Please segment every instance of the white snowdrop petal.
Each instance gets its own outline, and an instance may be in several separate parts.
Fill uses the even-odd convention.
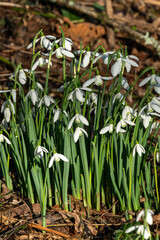
[[[62,160],[66,162],[70,161],[63,155],[58,153],[58,157]]]
[[[93,82],[97,79],[94,77],[88,80],[82,85],[84,88],[89,86],[93,83],[95,83]]]
[[[128,90],[130,87],[127,81],[127,79],[123,78],[122,79],[122,85],[124,89]]]
[[[156,75],[155,78],[158,84],[160,84],[160,77]]]
[[[11,92],[13,90],[0,90],[0,93],[4,93]]]
[[[132,226],[128,228],[128,230],[127,228],[125,232],[126,234],[131,232],[135,230],[135,228],[136,230],[138,226]]]
[[[89,123],[87,119],[82,115],[79,114],[79,118],[82,123],[87,126],[89,125]]]
[[[10,110],[11,110],[13,114],[15,114],[15,110],[14,105],[11,100],[9,100],[10,108],[11,106]]]
[[[79,127],[77,128],[76,129],[73,135],[74,140],[75,144],[78,140],[80,135],[80,131]]]
[[[27,79],[26,75],[22,69],[20,70],[19,71],[19,82],[23,85],[26,83]]]
[[[95,64],[101,57],[102,59],[102,55],[100,55],[93,60],[93,64]]]
[[[93,90],[90,88],[84,87],[79,89],[87,91],[91,92]]]
[[[127,58],[127,59],[122,58],[122,60],[126,62],[135,67],[138,67],[139,66],[136,62],[132,60]]]
[[[94,83],[95,85],[100,86],[103,84],[103,81],[100,75],[97,75],[95,80]]]
[[[136,60],[139,61],[139,58],[137,56],[133,55],[128,55],[128,57]]]
[[[11,113],[9,108],[8,107],[4,109],[4,117],[6,121],[6,122],[10,122],[11,117]]]
[[[73,53],[62,48],[61,50],[60,50],[62,54],[68,57],[73,58],[75,57]]]
[[[102,76],[100,77],[104,80],[112,80],[114,78],[112,77],[102,77]]]
[[[141,210],[138,214],[136,218],[136,222],[139,222],[142,216],[144,217],[144,210]]]
[[[71,128],[76,117],[75,115],[70,121],[68,125],[68,130]]]
[[[153,219],[152,214],[147,211],[147,216],[146,220],[149,225],[152,225],[153,223]]]
[[[83,67],[87,67],[89,65],[91,54],[90,52],[86,52],[86,53],[82,61],[82,65]]]
[[[47,149],[41,146],[41,149],[44,151],[42,152],[49,153]]]
[[[122,126],[121,121],[119,121],[116,127],[116,133],[120,133],[119,132],[121,128],[121,124]]]
[[[124,120],[128,125],[135,126],[135,125],[136,124],[131,121],[126,119]]]
[[[35,103],[38,102],[38,94],[35,90],[31,90],[30,95],[33,105],[37,104]]]
[[[14,103],[16,103],[16,90],[14,89],[12,89],[11,92]]]
[[[77,100],[81,102],[84,102],[85,98],[84,99],[83,94],[78,88],[75,93],[76,95]]]
[[[158,104],[152,103],[151,104],[151,108],[155,111],[159,113],[160,113],[160,106]]]
[[[52,156],[49,162],[49,163],[48,167],[51,168],[53,164],[54,160],[54,156]]]
[[[139,145],[138,143],[137,146],[137,152],[141,158],[142,155],[142,150],[140,146]]]
[[[113,77],[115,77],[120,73],[121,69],[121,64],[122,66],[121,60],[117,60],[112,66],[111,69],[111,73]]]
[[[11,143],[8,138],[3,135],[4,140],[8,143],[6,144],[11,144]]]
[[[99,133],[102,134],[104,134],[109,131],[109,125],[107,125],[107,126],[101,129]]]
[[[86,131],[84,129],[80,128],[80,129],[86,136],[87,138],[88,136],[88,135]]]
[[[130,65],[127,61],[125,64],[125,66],[128,74],[130,72],[131,68],[131,63]]]
[[[54,120],[54,124],[59,118],[61,113],[61,109],[57,109],[55,112],[53,120]]]
[[[51,50],[52,44],[45,36],[42,41],[42,46],[48,50]]]
[[[33,42],[31,42],[27,47],[27,49],[29,49],[33,46]],[[39,39],[36,39],[35,43],[36,43],[42,38],[37,38]]]
[[[55,40],[57,38],[54,36],[50,35],[46,35],[45,37],[51,40]]]
[[[160,94],[160,84],[154,84],[153,86],[156,93]]]
[[[134,158],[136,150],[136,145],[133,149],[132,157],[133,156]]]
[[[31,72],[35,71],[35,70],[40,64],[39,58],[33,65],[31,69]]]
[[[150,81],[152,76],[148,76],[150,77],[147,77],[144,79],[142,81],[139,85],[139,87],[142,87],[143,86]]]

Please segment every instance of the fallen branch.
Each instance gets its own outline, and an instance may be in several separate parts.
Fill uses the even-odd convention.
[[[66,234],[56,231],[52,229],[50,229],[46,227],[44,227],[38,224],[33,223],[29,223],[28,226],[29,227],[35,228],[40,230],[55,234],[62,237],[67,238],[71,237],[70,236]]]

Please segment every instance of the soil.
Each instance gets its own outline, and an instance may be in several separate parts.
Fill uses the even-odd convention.
[[[128,46],[128,53],[135,55],[139,58],[139,66],[126,75],[127,79],[131,83],[135,77],[147,67],[154,65],[157,75],[160,71],[160,57],[152,47],[150,49],[137,43],[133,37],[130,37],[117,29],[112,30],[109,26],[102,25],[102,22],[80,11],[79,13],[67,9],[66,5],[50,2],[52,1],[38,1],[12,0],[7,2],[5,1],[0,2],[0,89],[8,89],[10,86],[9,76],[15,71],[15,68],[21,61],[23,68],[30,68],[30,64],[32,56],[32,51],[26,49],[28,44],[32,41],[38,31],[43,28],[44,35],[53,35],[58,39],[61,35],[60,27],[63,29],[65,36],[71,38],[74,43],[74,49],[79,49],[81,41],[83,48],[88,45],[94,51],[101,43],[105,47],[107,51],[120,49],[119,41],[123,47]],[[126,222],[124,213],[117,215],[112,213],[111,209],[102,208],[100,212],[84,208],[82,202],[70,197],[72,201],[70,213],[65,211],[56,206],[51,209],[48,209],[46,219],[47,229],[42,229],[42,220],[40,216],[40,208],[39,204],[32,205],[17,192],[11,192],[6,186],[2,178],[1,185],[2,185],[0,197],[0,239],[62,239],[113,239],[115,230],[120,229]],[[160,41],[160,6],[159,1],[145,0],[121,0],[113,0],[109,9],[110,17],[119,24],[123,24],[128,26],[132,29],[145,35],[147,31],[156,41]],[[57,95],[57,88],[62,84],[62,61],[53,58],[53,66],[50,71],[49,91],[51,96]],[[88,12],[105,14],[105,1],[101,0],[74,1]],[[160,214],[154,215],[154,224],[152,230],[153,234],[160,233]],[[45,68],[42,68],[37,71],[37,77],[43,86],[45,82]],[[137,84],[134,90],[134,95],[142,97],[144,93],[144,89],[140,89]],[[101,75],[105,74],[104,66],[101,63],[100,68]],[[110,41],[109,32],[112,35],[113,42]],[[135,220],[135,214],[131,213],[133,216],[132,222]],[[133,103],[133,99],[129,98],[130,103]],[[69,62],[67,66],[69,70]]]

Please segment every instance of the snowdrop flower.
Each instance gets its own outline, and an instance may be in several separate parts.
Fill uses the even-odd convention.
[[[159,123],[158,122],[154,122],[151,126],[150,133],[153,132],[151,131],[159,127]]]
[[[116,131],[116,133],[122,133],[126,132],[126,130],[120,127],[120,123],[116,125],[118,126],[115,127]]]
[[[26,85],[25,84],[27,81],[27,77],[25,73],[26,71],[26,73],[30,73],[30,70],[28,69],[20,69],[18,72],[18,79],[19,81],[22,85]],[[14,78],[15,77],[15,73],[11,74],[12,75],[8,78]]]
[[[151,234],[148,226],[140,225],[136,225],[138,226],[133,226],[128,228],[125,232],[125,233],[129,233],[137,229],[137,232],[135,233],[140,234],[145,237],[143,238],[145,239],[149,239],[151,236]]]
[[[146,217],[146,221],[149,225],[152,225],[153,223],[153,217],[151,217],[155,214],[154,213],[152,210],[148,209],[147,210],[146,216],[145,215],[145,211],[143,210],[140,211],[136,218],[136,221],[139,222],[139,220],[143,217],[144,220],[144,217]]]
[[[49,61],[47,61],[49,60],[41,57],[33,64],[31,71],[32,73],[35,69],[36,71],[36,69],[39,65],[41,67],[47,64],[48,64]],[[52,64],[50,61],[50,66],[52,66]]]
[[[131,66],[138,67],[138,64],[134,61],[129,58],[131,58],[135,60],[139,61],[138,57],[137,57],[133,55],[128,55],[127,57],[126,55],[127,62],[126,60],[125,67],[127,71],[127,73],[129,73],[131,69]],[[124,59],[123,61],[125,61]]]
[[[145,150],[143,146],[138,143],[134,146],[132,155],[134,158],[136,151],[141,158],[142,154],[143,152],[145,155]]]
[[[122,118],[128,120],[130,120],[131,122],[132,116],[134,116],[135,111],[130,107],[129,106],[125,106],[125,107],[122,112]]]
[[[63,162],[68,162],[68,160],[64,155],[57,153],[55,153],[51,158],[49,162],[49,167],[48,165],[49,169],[53,164],[54,161],[59,162],[61,160],[65,161]]]
[[[151,237],[150,228],[149,230],[149,225],[152,225],[153,223],[153,219],[152,215],[155,213],[151,210],[149,209],[148,208],[147,213],[145,217],[145,211],[144,210],[140,211],[140,212],[137,216],[136,221],[139,222],[139,221],[143,216],[143,220],[145,218],[146,224],[144,225],[140,225],[129,227],[125,232],[125,233],[129,233],[137,229],[137,232],[135,233],[140,234],[145,238],[143,239],[149,239]]]
[[[146,105],[140,110],[139,115],[140,117],[142,113],[143,114],[144,114],[156,116],[160,117],[160,103],[159,98],[156,98],[154,97],[151,102]],[[144,112],[144,110],[147,110],[147,113]]]
[[[14,105],[11,100],[8,100],[4,102],[1,107],[1,113],[4,113],[4,117],[7,122],[9,122],[11,117],[11,111],[14,115],[15,114],[15,110]]]
[[[104,54],[100,54],[94,59],[93,64],[95,63],[100,59],[104,60],[103,61],[103,63],[107,65],[108,63],[108,61],[109,55],[114,53],[114,51],[109,51],[107,52],[102,53]]]
[[[111,72],[114,78],[115,77],[121,72],[122,67],[122,63],[125,62],[125,67],[126,65],[127,72],[129,72],[131,68],[131,66],[138,67],[138,64],[134,61],[130,59],[128,58],[130,57],[122,58],[124,57],[121,57],[117,58],[116,62],[112,65],[111,70]]]
[[[118,93],[115,95],[113,95],[111,103],[112,106],[112,108],[116,100],[119,100],[119,103],[123,98],[124,97],[122,93],[118,92],[120,93]],[[124,105],[125,104],[125,100],[121,103]]]
[[[83,87],[87,87],[91,85],[92,84],[97,85],[95,86],[99,86],[103,84],[103,80],[111,80],[114,78],[112,77],[103,77],[99,75],[97,75],[92,78],[86,81],[83,85]]]
[[[43,96],[39,103],[38,107],[40,107],[42,104],[43,102],[48,108],[52,102],[53,103],[55,104],[56,103],[54,99],[50,96],[45,95],[44,98]]]
[[[59,108],[57,109],[53,109],[54,116],[53,119],[54,123],[59,120],[61,114],[63,113],[67,116],[65,117],[68,117],[68,115],[66,111],[65,110],[61,111],[63,110]]]
[[[113,124],[109,124],[107,125],[105,126],[107,127],[102,128],[99,133],[102,134],[104,134],[108,132],[111,133],[113,132],[113,126],[114,128]]]
[[[96,93],[92,92],[89,97],[91,98],[89,99],[93,102],[91,103],[97,105],[98,99],[98,95]]]
[[[127,124],[132,126],[136,126],[134,125],[136,124],[131,121],[126,119],[121,119],[118,123],[116,127],[116,133],[122,132],[121,133],[125,132],[125,130],[120,127],[124,127],[123,128],[127,126]]]
[[[142,81],[139,85],[139,87],[141,87],[148,83],[150,80],[150,87],[153,87],[156,93],[160,94],[160,77],[155,74],[150,75],[152,76],[147,77],[144,79]]]
[[[43,86],[40,84],[42,83],[36,82],[36,86],[35,87],[36,91],[40,90],[43,91]]]
[[[36,39],[35,43],[38,43],[36,42],[40,41],[40,46],[48,50],[51,50],[52,44],[50,41],[50,40],[54,40],[57,38],[51,35],[46,35],[48,36],[43,36],[37,39]],[[33,47],[33,42],[31,42],[27,47],[27,49],[31,49],[29,48]]]
[[[151,115],[153,110],[158,113],[158,117],[160,113],[160,104],[159,97],[156,98],[155,96],[150,103],[151,104],[147,106],[151,108],[149,109],[148,110],[149,113],[149,110]]]
[[[42,146],[37,146],[35,150],[34,151],[34,156],[37,156],[42,159],[44,155],[44,153],[48,153],[48,150]]]
[[[143,125],[146,129],[148,127],[150,122],[152,121],[152,117],[149,115],[145,114],[141,114],[141,117],[143,121]]]
[[[69,51],[71,51],[73,43],[73,41],[69,38],[63,38],[65,39],[61,38],[57,40],[54,42],[59,43],[59,46],[64,48]]]
[[[116,62],[112,65],[111,69],[111,73],[113,77],[116,77],[121,71],[122,63],[122,59],[121,58],[117,58]]]
[[[82,121],[83,124],[88,126],[89,124],[88,120],[82,115],[77,113],[70,121],[68,125],[68,131],[72,126],[74,121],[77,123],[81,123]]]
[[[77,88],[70,93],[67,99],[67,100],[71,100],[73,103],[77,98],[78,101],[83,102],[85,101],[84,93],[83,90],[88,91],[93,91],[89,88],[85,88],[83,87],[81,88]]]
[[[85,51],[85,55],[82,60],[82,67],[86,68],[89,64],[90,62],[91,56],[91,52],[89,51]]]
[[[62,47],[56,47],[56,50],[53,52],[52,53],[53,56],[55,54],[57,58],[61,58],[64,56],[62,55],[69,57],[70,58],[74,58],[75,57],[73,53],[69,51]],[[49,56],[49,53],[43,53],[44,56]]]
[[[130,87],[126,78],[122,77],[121,85],[122,85],[125,90],[129,90]],[[114,87],[115,87],[118,82],[119,79],[115,79],[117,80],[115,82],[113,86],[113,82],[110,86],[109,89],[110,90]]]
[[[27,79],[26,75],[23,69],[19,70],[19,82],[23,85],[26,83]]]
[[[79,127],[77,127],[73,135],[74,141],[76,143],[81,135],[84,133],[86,136],[87,138],[88,136],[87,132],[83,129]]]
[[[10,122],[11,117],[11,113],[9,108],[7,106],[4,110],[4,118],[8,124],[8,122]]]
[[[143,86],[144,85],[150,81],[151,84],[156,84],[156,83],[160,84],[160,77],[155,74],[152,74],[152,75],[148,77],[143,80],[142,81],[139,85],[139,86]]]
[[[11,144],[11,143],[7,137],[6,137],[2,134],[0,134],[0,144],[5,141],[6,141],[7,144]]]
[[[34,105],[37,103],[39,99],[38,94],[34,89],[32,89],[27,93],[26,98],[27,100],[29,96],[30,97],[33,104]]]

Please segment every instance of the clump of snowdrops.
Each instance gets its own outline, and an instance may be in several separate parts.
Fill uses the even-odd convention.
[[[130,72],[131,68],[138,67],[138,57],[127,54],[127,48],[112,52],[107,52],[101,44],[93,53],[88,47],[82,49],[82,44],[79,51],[73,51],[73,41],[65,37],[62,31],[62,38],[58,39],[50,35],[44,36],[41,29],[27,48],[33,51],[33,56],[30,69],[25,69],[21,63],[17,67],[15,73],[9,78],[13,83],[13,88],[2,92],[6,96],[6,100],[1,107],[1,112],[3,119],[1,123],[0,143],[0,162],[4,178],[8,187],[13,188],[11,169],[13,165],[16,169],[16,179],[22,194],[29,199],[31,203],[39,202],[41,206],[42,216],[45,216],[47,207],[52,207],[53,204],[58,204],[66,210],[71,209],[69,194],[83,201],[84,206],[100,210],[101,206],[105,206],[115,212],[126,211],[126,218],[130,217],[127,211],[137,211],[141,208],[140,199],[144,198],[148,209],[159,209],[159,199],[156,158],[159,160],[160,137],[156,143],[159,126],[156,119],[160,117],[160,98],[156,95],[160,93],[160,78],[155,72],[153,67],[149,67],[140,74],[130,86],[124,72]],[[63,62],[63,84],[58,91],[63,93],[63,98],[52,98],[49,94],[48,84],[50,69],[53,65],[52,58],[57,58]],[[134,86],[141,79],[140,87],[147,84],[146,93],[142,100],[132,107],[127,104],[126,97],[131,93]],[[36,80],[35,73],[41,66],[46,66],[46,76],[45,87]],[[98,67],[99,62],[103,64],[105,76],[100,75]],[[66,62],[70,62],[70,73],[66,72]],[[147,160],[150,156],[154,157],[153,165]],[[24,85],[28,86],[28,93],[24,92]],[[37,45],[41,45],[41,50],[36,52]],[[147,73],[149,77],[142,77]],[[42,224],[45,225],[45,217]]]

